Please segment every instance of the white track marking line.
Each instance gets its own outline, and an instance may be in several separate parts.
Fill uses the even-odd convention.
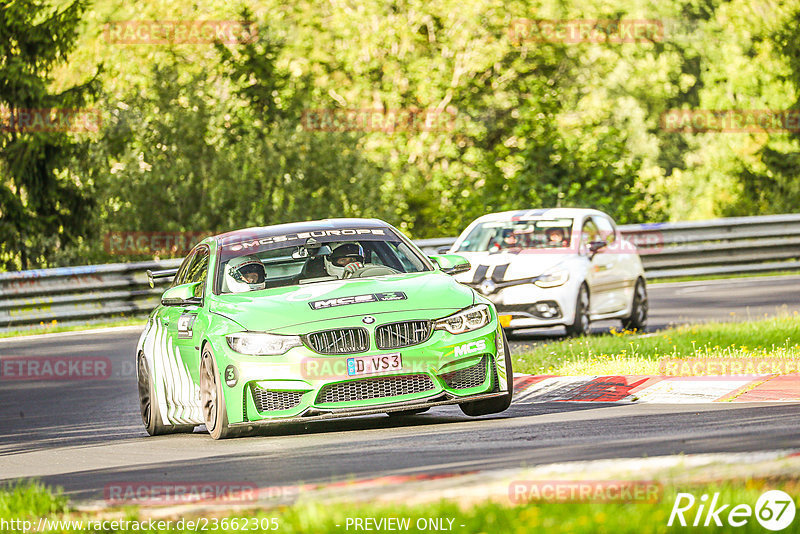
[[[642,390],[635,394],[638,403],[683,403],[712,402],[736,390],[753,382],[751,378],[745,379],[717,380],[674,380],[666,379]]]
[[[80,336],[115,333],[131,333],[135,332],[139,333],[143,331],[146,323],[146,319],[142,319],[143,325],[134,325],[102,328],[64,332],[24,335],[0,338],[0,343],[6,343],[19,341],[44,340],[61,337]]]

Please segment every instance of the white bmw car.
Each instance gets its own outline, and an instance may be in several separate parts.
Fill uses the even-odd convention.
[[[647,290],[643,268],[635,246],[621,236],[612,219],[604,212],[588,209],[558,208],[553,209],[535,209],[491,214],[478,218],[463,231],[449,251],[469,259],[472,270],[456,277],[459,281],[475,288],[495,303],[501,323],[506,330],[543,327],[565,326],[569,335],[588,334],[591,320],[620,319],[624,328],[642,330],[646,325],[648,310]]]

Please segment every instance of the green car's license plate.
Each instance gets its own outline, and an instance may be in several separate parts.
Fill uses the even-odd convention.
[[[393,353],[393,354],[353,357],[347,359],[347,370],[349,376],[366,375],[401,370],[402,368],[402,359],[400,353]]]

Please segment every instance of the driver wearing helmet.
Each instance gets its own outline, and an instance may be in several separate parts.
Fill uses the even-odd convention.
[[[358,243],[342,243],[334,249],[330,255],[324,257],[325,267],[328,274],[337,278],[342,279],[347,275],[351,275],[355,272],[364,268],[364,264],[365,258],[362,246]]]
[[[260,260],[253,256],[246,255],[232,259],[228,263],[225,270],[225,281],[230,292],[239,293],[258,290],[265,289],[266,285],[265,281],[266,275],[264,266]]]

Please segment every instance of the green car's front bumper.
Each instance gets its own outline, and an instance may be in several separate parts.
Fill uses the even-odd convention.
[[[507,395],[506,370],[502,333],[494,312],[488,325],[473,331],[455,335],[443,330],[433,330],[428,339],[416,345],[389,350],[376,350],[375,327],[390,322],[411,320],[415,313],[391,313],[391,321],[378,317],[374,327],[366,327],[369,334],[369,349],[359,354],[325,355],[317,353],[306,346],[296,347],[281,356],[249,356],[236,353],[228,347],[224,340],[215,344],[215,356],[220,371],[229,424],[233,426],[264,424],[300,420],[323,419],[364,414],[411,410],[446,404],[453,404]],[[398,354],[402,358],[402,368],[398,370],[355,376],[348,375],[348,358],[377,357]]]

